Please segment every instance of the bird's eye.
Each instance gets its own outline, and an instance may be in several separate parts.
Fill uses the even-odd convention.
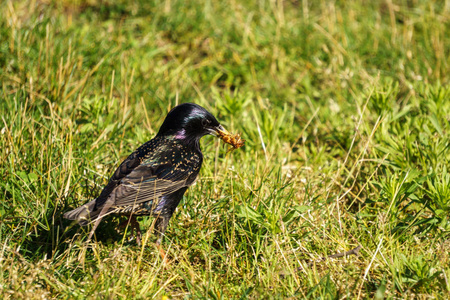
[[[207,119],[202,119],[202,126],[206,127],[206,126],[210,125],[211,121]]]

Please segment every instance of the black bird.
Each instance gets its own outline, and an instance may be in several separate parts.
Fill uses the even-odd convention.
[[[140,243],[140,231],[135,216],[144,215],[150,215],[156,217],[155,232],[160,235],[156,243],[160,245],[170,219],[188,187],[194,183],[202,165],[203,157],[200,147],[199,140],[204,136],[209,134],[222,137],[230,134],[219,124],[214,116],[201,106],[190,103],[186,103],[177,106],[168,113],[157,135],[151,140],[141,146],[124,160],[113,174],[108,183],[97,198],[78,208],[64,214],[64,218],[77,221],[83,226],[95,221],[94,227],[90,233],[89,241],[103,217],[110,214],[128,215],[132,226],[137,226],[137,242]]]

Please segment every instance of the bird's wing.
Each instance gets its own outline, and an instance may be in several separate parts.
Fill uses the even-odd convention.
[[[127,157],[120,165],[116,170],[113,175],[110,179],[108,183],[102,191],[98,198],[95,201],[95,205],[94,210],[95,210],[102,206],[107,200],[110,196],[112,191],[118,186],[123,178],[131,173],[135,168],[139,166],[140,162],[138,155],[138,151],[135,151]]]
[[[188,165],[186,162],[182,161],[175,166],[169,163],[158,165],[141,165],[137,167],[122,179],[120,183],[115,190],[115,200],[114,207],[121,207],[138,204],[152,200],[157,200],[164,196],[172,193],[184,187],[191,185],[198,173],[199,167],[197,168]],[[156,205],[158,201],[154,201],[152,205]]]

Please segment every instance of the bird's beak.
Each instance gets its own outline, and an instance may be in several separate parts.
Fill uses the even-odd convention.
[[[209,130],[209,132],[210,134],[220,138],[227,135],[231,135],[230,134],[222,125],[220,125],[214,128]]]

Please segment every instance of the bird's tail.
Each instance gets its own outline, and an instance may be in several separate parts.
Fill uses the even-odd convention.
[[[88,203],[82,206],[70,211],[65,213],[63,217],[70,220],[74,220],[78,221],[81,226],[85,226],[90,222],[96,219],[96,218],[99,214],[101,210],[99,209],[95,210],[95,206],[96,198]]]

